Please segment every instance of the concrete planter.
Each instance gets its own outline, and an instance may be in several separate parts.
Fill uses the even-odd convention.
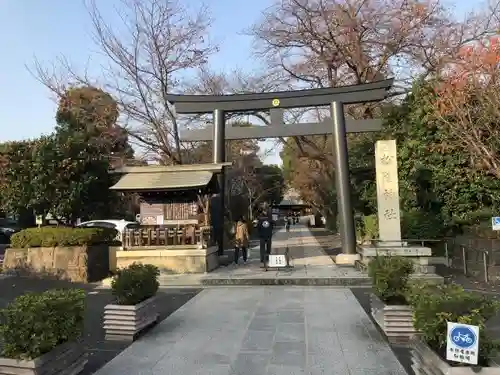
[[[109,304],[104,307],[104,327],[106,340],[133,341],[141,331],[157,322],[159,315],[155,304],[156,295],[136,305],[123,305]]]
[[[412,343],[411,357],[412,361],[412,368],[416,375],[471,375],[475,374],[486,375],[496,375],[500,374],[500,368],[498,365],[491,367],[485,367],[481,368],[476,366],[469,366],[453,367],[439,357],[428,345],[418,338],[416,338]]]
[[[0,357],[0,375],[37,375],[41,374],[46,375],[76,375],[82,372],[87,362],[86,354],[82,343],[65,343],[57,347],[50,352],[32,360],[19,360]]]
[[[390,341],[396,343],[408,343],[410,339],[414,337],[417,332],[413,326],[413,313],[411,307],[406,305],[387,305],[375,295],[371,293],[371,313],[374,319],[384,332]]]

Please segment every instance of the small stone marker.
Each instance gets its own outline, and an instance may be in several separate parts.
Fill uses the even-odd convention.
[[[287,266],[286,258],[285,255],[281,255],[283,254],[279,255],[269,255],[269,262],[268,267],[272,268],[276,268],[285,267]]]
[[[390,245],[397,246],[401,246],[400,208],[399,197],[399,189],[397,163],[397,149],[395,140],[381,140],[376,142],[375,152],[376,170],[377,199],[379,231],[379,237],[384,246]]]
[[[479,327],[477,326],[451,322],[447,322],[447,352],[446,356],[447,360],[469,364],[477,365],[478,361],[479,341]]]

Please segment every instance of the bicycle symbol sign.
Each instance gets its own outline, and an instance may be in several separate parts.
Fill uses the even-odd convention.
[[[463,349],[467,349],[475,345],[477,339],[475,333],[469,328],[465,326],[457,326],[451,330],[450,334],[450,338],[454,345],[458,347]]]

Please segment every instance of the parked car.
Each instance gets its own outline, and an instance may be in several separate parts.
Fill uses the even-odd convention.
[[[137,222],[128,221],[124,220],[91,220],[93,221],[88,221],[80,223],[75,227],[84,228],[105,228],[114,229],[118,231],[117,235],[116,240],[121,242],[124,231],[128,229],[132,229],[139,228],[140,224]]]
[[[10,242],[10,237],[15,233],[19,231],[20,229],[17,225],[16,221],[9,219],[4,218],[0,219],[0,244],[9,244]]]
[[[10,242],[10,237],[18,230],[8,227],[0,227],[0,244],[9,244]]]

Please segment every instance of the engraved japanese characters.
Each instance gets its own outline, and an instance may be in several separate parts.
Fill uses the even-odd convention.
[[[399,245],[401,238],[400,216],[399,189],[397,163],[397,153],[395,140],[384,140],[376,142],[375,152],[376,170],[377,199],[378,209],[379,235],[380,240],[386,244],[393,241],[394,245]]]

